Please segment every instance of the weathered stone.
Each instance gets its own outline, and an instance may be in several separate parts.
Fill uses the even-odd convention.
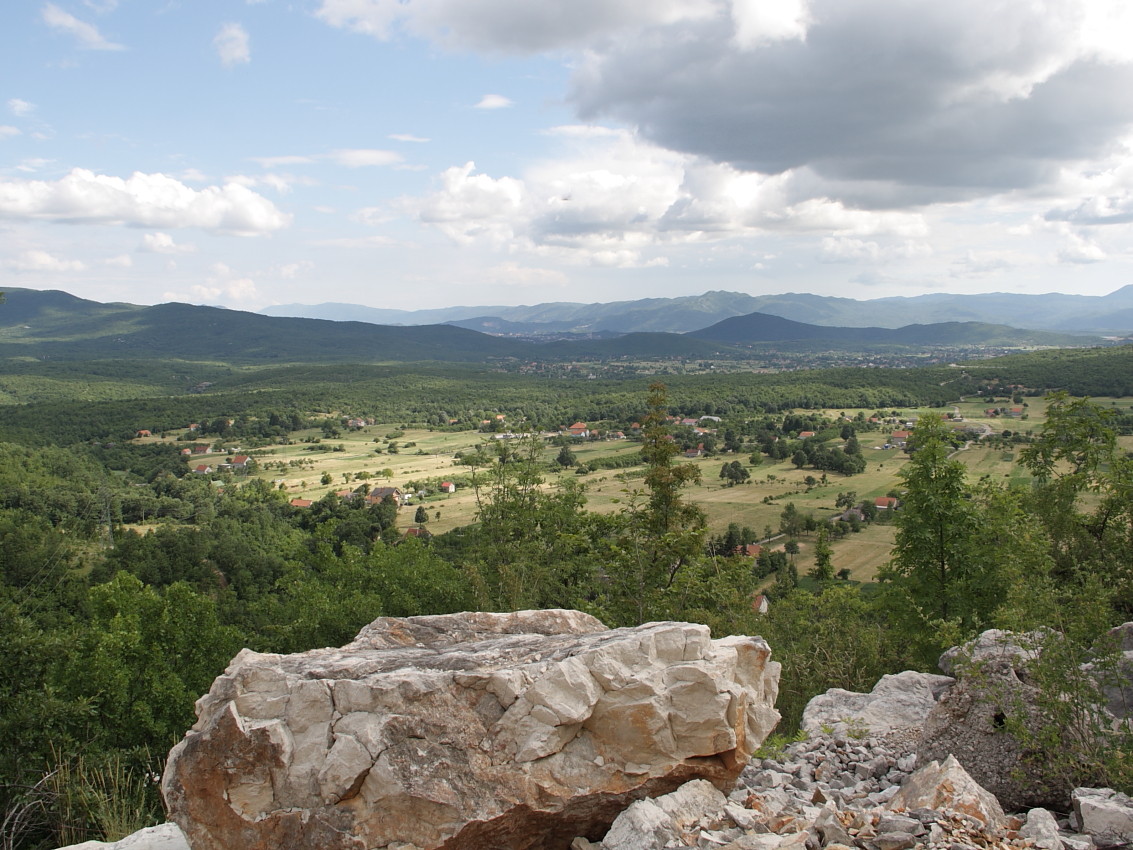
[[[1076,788],[1072,793],[1073,812],[1080,831],[1088,835],[1100,846],[1133,843],[1133,801],[1126,795],[1107,788]]]
[[[890,801],[890,809],[897,811],[923,808],[944,809],[974,817],[990,828],[999,828],[1004,820],[1004,813],[996,798],[976,782],[964,769],[954,757],[950,756],[942,763],[932,762],[913,773]]]
[[[653,847],[662,848],[671,840],[675,840],[681,833],[687,831],[703,817],[718,819],[724,812],[727,801],[723,794],[706,780],[694,780],[683,785],[675,791],[651,800],[638,800],[617,817],[602,842],[604,850],[646,850]]]
[[[809,734],[834,734],[885,735],[897,729],[919,729],[943,692],[954,681],[949,677],[910,671],[883,676],[869,694],[863,694],[835,688],[811,699],[806,706],[800,727]]]
[[[1046,850],[1063,850],[1063,844],[1059,834],[1057,821],[1050,812],[1042,808],[1034,808],[1027,812],[1026,822],[1019,830],[1019,836],[1034,841],[1034,846]]]
[[[1050,760],[1026,749],[1009,730],[1009,718],[1033,727],[1038,725],[1038,690],[1027,681],[1026,664],[1034,658],[1037,635],[1018,637],[996,630],[988,630],[960,651],[950,650],[940,663],[961,675],[927,716],[917,754],[919,766],[954,755],[976,782],[995,795],[1006,810],[1021,810],[1033,807],[1068,808],[1069,802],[1065,787],[1054,774]],[[960,660],[970,655],[970,663]]]
[[[115,842],[88,841],[75,845],[71,845],[59,850],[191,850],[180,828],[175,823],[166,823],[157,826],[144,829]]]
[[[698,776],[727,788],[779,718],[773,708],[779,670],[762,638],[732,637],[711,641],[707,627],[684,623],[654,623],[634,629],[611,630],[580,612],[540,611],[376,620],[348,646],[287,656],[241,652],[198,704],[198,722],[169,757],[162,788],[173,820],[182,826],[195,850],[301,848],[372,850],[410,844],[418,848],[527,848],[567,844],[577,835],[596,841],[625,806],[640,798],[671,791]]]

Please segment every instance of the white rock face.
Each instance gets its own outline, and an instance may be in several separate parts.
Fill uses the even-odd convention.
[[[180,828],[175,823],[166,823],[157,826],[144,829],[116,842],[87,841],[77,845],[71,845],[59,850],[191,850]]]
[[[1108,788],[1095,789],[1077,788],[1072,793],[1073,812],[1080,831],[1090,835],[1098,846],[1110,846],[1133,842],[1133,803],[1128,796]]]
[[[197,704],[198,722],[170,755],[162,787],[172,819],[183,827],[194,850],[305,850],[370,850],[411,844],[421,849],[566,847],[574,836],[601,837],[618,812],[638,798],[665,793],[698,776],[726,788],[779,719],[773,707],[780,673],[763,639],[735,636],[713,641],[706,627],[687,623],[653,623],[633,629],[610,630],[588,615],[566,610],[376,620],[348,646],[287,656],[241,652]]]
[[[955,681],[950,677],[911,671],[883,676],[870,693],[866,694],[833,688],[807,702],[801,722],[801,729],[811,735],[824,733],[838,735],[884,735],[898,729],[919,729],[945,689]]]

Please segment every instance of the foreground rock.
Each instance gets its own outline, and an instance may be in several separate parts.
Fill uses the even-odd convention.
[[[941,696],[955,681],[952,677],[909,671],[883,676],[868,695],[835,688],[813,698],[806,706],[801,722],[801,729],[809,735],[827,734],[867,736],[886,735],[898,729],[919,729]]]
[[[181,829],[174,823],[166,823],[158,826],[143,829],[118,841],[112,842],[89,841],[67,847],[61,850],[191,850]]]
[[[527,848],[567,846],[575,835],[599,839],[620,811],[639,798],[667,793],[696,777],[729,789],[751,753],[773,728],[779,669],[762,638],[732,637],[711,641],[707,627],[683,623],[653,623],[634,629],[609,630],[589,615],[565,611],[536,611],[511,614],[472,614],[376,620],[348,646],[287,656],[242,652],[198,703],[198,722],[170,755],[162,784],[167,806],[195,850],[434,848]]]

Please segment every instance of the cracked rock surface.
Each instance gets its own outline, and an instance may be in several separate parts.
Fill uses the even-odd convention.
[[[242,651],[197,705],[198,722],[170,754],[162,784],[167,805],[193,850],[303,848],[342,850],[566,847],[574,836],[602,837],[619,811],[641,798],[664,794],[697,777],[727,790],[775,723],[779,668],[762,638],[734,636],[712,641],[706,626],[669,622],[612,631],[588,615],[573,611],[532,611],[507,614],[478,613],[376,620],[346,646],[283,656]]]

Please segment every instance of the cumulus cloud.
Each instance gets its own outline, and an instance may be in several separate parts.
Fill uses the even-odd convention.
[[[8,125],[0,125],[0,139],[9,138],[13,136],[20,135],[21,131],[16,127]]]
[[[168,175],[135,173],[128,178],[100,175],[84,169],[75,169],[57,181],[23,180],[0,180],[0,218],[52,221],[70,223],[122,224],[135,226],[170,228],[194,227],[213,232],[240,235],[263,235],[287,226],[291,219],[264,197],[234,183],[195,190]]]
[[[506,108],[513,105],[513,101],[506,97],[498,94],[485,94],[474,106],[474,108],[481,109],[490,110]]]
[[[169,234],[161,232],[143,234],[142,246],[137,250],[145,253],[178,254],[192,253],[197,250],[195,245],[187,243],[181,244],[175,242]]]
[[[13,272],[74,272],[86,270],[86,264],[77,260],[70,260],[59,258],[43,250],[34,249],[25,251],[8,261],[5,265]]]
[[[82,48],[93,50],[115,51],[125,49],[123,45],[106,40],[95,26],[80,20],[52,3],[46,3],[42,10],[42,20],[51,28],[74,37]]]
[[[840,237],[885,239],[885,247],[878,246],[878,258],[895,258],[919,249],[908,247],[928,232],[920,214],[853,209],[828,198],[810,198],[790,175],[767,176],[747,173],[639,142],[630,132],[559,132],[575,147],[574,154],[532,165],[521,177],[497,177],[477,172],[472,162],[442,172],[436,191],[422,198],[401,199],[401,209],[423,223],[434,226],[458,244],[481,243],[511,251],[523,249],[572,261],[620,267],[662,263],[656,252],[669,246],[690,245],[784,231],[825,233]]]
[[[975,0],[913,5],[897,0],[812,0],[798,17],[798,37],[776,40],[752,50],[735,15],[652,29],[649,38],[611,39],[588,52],[574,75],[571,98],[583,118],[612,120],[634,127],[655,143],[749,171],[776,174],[804,168],[836,187],[838,197],[861,207],[954,200],[1039,185],[1051,179],[1060,164],[1101,155],[1133,124],[1133,101],[1124,95],[1133,85],[1133,48],[1105,44],[1088,25],[1086,0],[1050,0],[1041,4],[990,4]]]
[[[248,64],[251,60],[249,35],[240,23],[225,23],[213,39],[213,45],[222,64],[226,67],[232,67],[238,64]]]

